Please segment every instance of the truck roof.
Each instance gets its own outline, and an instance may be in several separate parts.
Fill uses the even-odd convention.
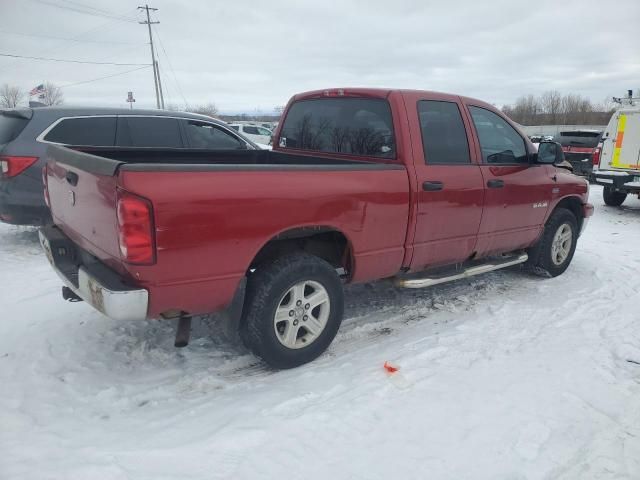
[[[418,95],[423,94],[431,96],[437,96],[445,100],[456,101],[460,99],[471,101],[476,104],[494,108],[496,108],[486,102],[470,97],[448,93],[427,90],[407,89],[375,88],[359,87],[335,87],[303,92],[295,95],[292,100],[301,100],[315,98],[344,96],[381,98],[386,98],[393,93],[398,93],[404,95]]]

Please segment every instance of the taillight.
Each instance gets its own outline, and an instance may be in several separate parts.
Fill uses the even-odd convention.
[[[50,200],[48,188],[47,168],[46,164],[42,170],[42,177],[45,203],[48,208],[50,208]]]
[[[127,263],[136,264],[153,264],[155,259],[153,213],[151,203],[146,199],[118,189],[117,204],[117,214],[120,250],[123,258]]]
[[[599,166],[600,162],[601,152],[601,147],[599,146],[595,148],[593,154],[593,166],[595,167]]]
[[[0,177],[5,178],[11,178],[18,175],[35,163],[38,159],[38,157],[10,156],[0,156]]]

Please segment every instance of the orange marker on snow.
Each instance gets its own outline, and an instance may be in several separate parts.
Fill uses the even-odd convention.
[[[394,373],[398,371],[399,369],[399,367],[393,365],[386,361],[385,360],[384,366],[385,370],[386,370],[390,373]]]

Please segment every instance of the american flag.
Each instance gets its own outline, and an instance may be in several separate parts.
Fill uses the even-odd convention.
[[[42,96],[45,94],[46,90],[44,84],[40,84],[31,90],[29,93],[30,96],[38,95]]]

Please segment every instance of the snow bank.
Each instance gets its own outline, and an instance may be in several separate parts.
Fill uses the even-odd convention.
[[[116,322],[101,316],[86,305],[62,302],[59,282],[39,251],[35,230],[0,225],[0,479],[254,479],[258,478],[309,479],[345,478],[362,479],[640,479],[640,282],[637,274],[640,269],[640,202],[629,198],[622,209],[604,207],[599,186],[590,193],[597,208],[568,272],[555,279],[534,278],[514,269],[425,290],[399,290],[387,283],[352,286],[347,293],[347,318],[331,349],[316,362],[291,371],[268,371],[240,346],[224,338],[223,328],[210,318],[195,323],[192,345],[182,351],[172,348],[173,325],[167,322]],[[387,359],[401,369],[391,376],[381,367]]]

